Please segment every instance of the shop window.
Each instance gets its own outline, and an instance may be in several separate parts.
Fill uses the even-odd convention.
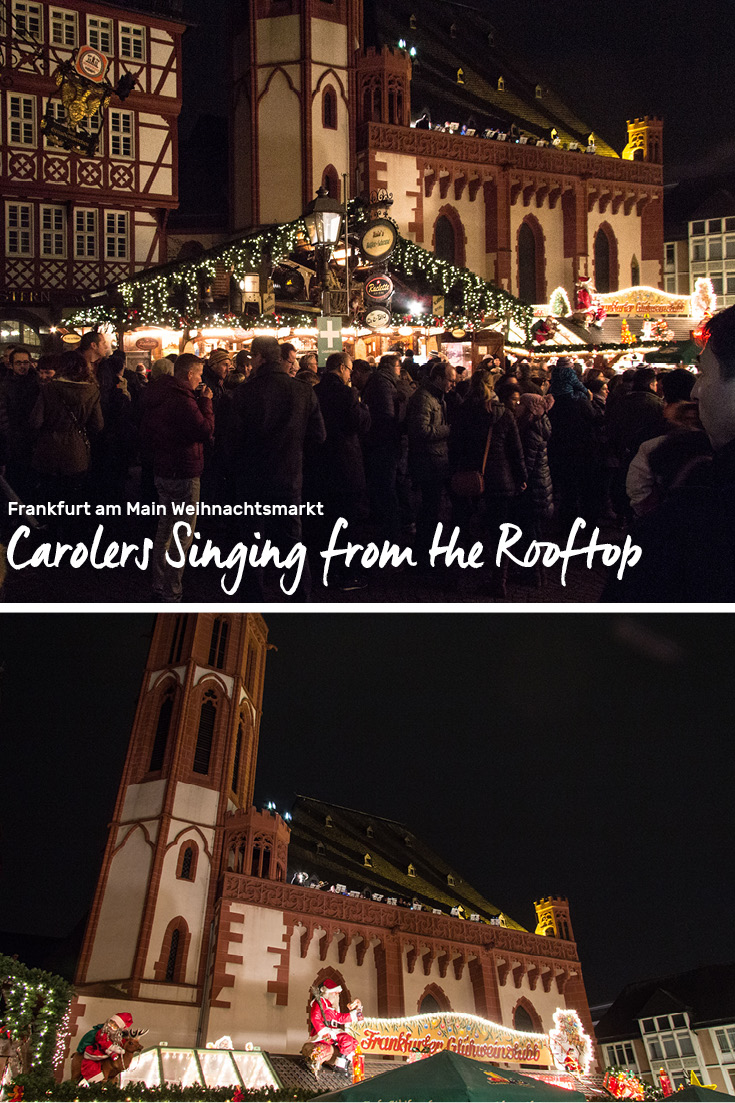
[[[322,97],[322,124],[325,129],[337,129],[338,122],[337,103],[337,97],[334,88],[330,85],[325,88]]]

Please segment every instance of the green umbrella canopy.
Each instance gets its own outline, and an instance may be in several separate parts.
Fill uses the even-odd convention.
[[[552,1101],[585,1100],[584,1093],[554,1087],[534,1078],[484,1062],[462,1056],[448,1050],[443,1050],[435,1055],[400,1067],[342,1089],[315,1097],[322,1100],[377,1101],[480,1101],[514,1101],[520,1103],[527,1101]]]
[[[711,1100],[735,1099],[734,1095],[698,1085],[688,1085],[688,1086],[674,1093],[670,1098],[677,1103],[680,1101],[704,1101],[707,1103]]]

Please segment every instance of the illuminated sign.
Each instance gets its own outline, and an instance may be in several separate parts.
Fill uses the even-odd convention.
[[[365,1054],[379,1054],[390,1053],[408,1055],[418,1052],[429,1055],[444,1049],[479,1060],[521,1063],[548,1067],[553,1065],[548,1035],[517,1031],[468,1014],[446,1012],[399,1019],[366,1018],[352,1026],[351,1031]]]
[[[390,325],[391,319],[391,315],[389,311],[381,308],[378,308],[368,311],[365,318],[365,322],[368,327],[372,329],[384,328]]]
[[[392,279],[387,275],[383,274],[379,274],[369,278],[365,284],[365,293],[371,299],[377,302],[383,302],[389,299],[393,292],[393,284]]]
[[[398,233],[396,227],[390,220],[383,218],[372,219],[362,232],[359,243],[363,256],[369,260],[380,261],[387,259],[392,253],[396,245]]]

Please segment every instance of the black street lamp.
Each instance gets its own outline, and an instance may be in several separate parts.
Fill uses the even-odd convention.
[[[341,236],[344,214],[344,209],[340,201],[330,197],[323,184],[319,189],[315,198],[309,205],[303,216],[310,242],[314,246],[317,260],[317,269],[322,289],[322,313],[328,316],[331,312],[330,294],[326,287],[327,263],[332,250],[339,241]]]

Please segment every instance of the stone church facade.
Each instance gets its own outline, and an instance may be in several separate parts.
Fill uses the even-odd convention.
[[[532,933],[502,914],[397,824],[298,798],[291,823],[272,810],[253,807],[253,795],[269,629],[259,614],[159,614],[154,630],[123,775],[76,979],[71,1048],[87,1029],[119,1010],[131,1011],[136,1025],[150,1028],[149,1042],[191,1047],[230,1036],[236,1049],[251,1043],[273,1053],[298,1053],[306,1037],[306,1014],[311,986],[328,976],[342,984],[345,1000],[359,996],[369,1017],[398,1018],[437,1009],[468,1013],[520,1030],[548,1033],[556,1008],[575,1008],[590,1035],[592,1026],[566,899],[549,897],[536,903],[537,925]],[[298,872],[308,861],[326,877],[317,884]]]

